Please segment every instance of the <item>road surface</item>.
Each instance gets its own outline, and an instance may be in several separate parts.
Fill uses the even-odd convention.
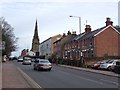
[[[53,67],[51,71],[37,71],[33,69],[33,64],[31,65],[22,65],[21,62],[13,61],[15,65],[25,72],[28,76],[29,76],[38,84],[42,87],[45,88],[118,88],[118,78],[116,77],[109,76],[95,73],[83,71],[67,68],[66,68],[59,66],[53,65]]]

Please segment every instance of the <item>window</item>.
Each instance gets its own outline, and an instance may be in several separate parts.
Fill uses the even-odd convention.
[[[48,48],[48,44],[46,44],[47,49]]]

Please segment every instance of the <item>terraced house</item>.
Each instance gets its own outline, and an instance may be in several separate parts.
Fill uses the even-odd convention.
[[[76,31],[73,31],[72,34],[69,30],[67,34],[67,36],[64,32],[62,36],[59,40],[57,40],[53,43],[54,45],[54,53],[57,59],[58,58],[62,58],[63,56],[65,43],[72,39],[72,38],[76,36]]]
[[[113,26],[113,23],[110,18],[106,18],[106,25],[98,29],[92,31],[90,25],[86,25],[85,30],[85,32],[79,35],[78,35],[67,42],[65,44],[63,56],[63,59],[74,60],[80,60],[81,56],[85,57],[86,58],[98,57],[113,56],[120,56],[120,27],[118,26]]]

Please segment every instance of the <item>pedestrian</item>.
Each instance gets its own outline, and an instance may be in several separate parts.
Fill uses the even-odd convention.
[[[4,55],[3,58],[3,62],[6,62],[7,60],[7,55]]]

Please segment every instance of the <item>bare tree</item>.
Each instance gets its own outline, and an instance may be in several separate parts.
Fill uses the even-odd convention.
[[[17,49],[17,42],[18,38],[15,37],[14,32],[13,34],[14,29],[11,25],[6,22],[8,21],[4,21],[6,20],[2,17],[0,19],[0,25],[2,33],[2,41],[6,42],[5,43],[5,49],[2,50],[2,55],[6,55],[5,54],[9,56],[9,54],[10,56],[12,51],[16,51]]]

